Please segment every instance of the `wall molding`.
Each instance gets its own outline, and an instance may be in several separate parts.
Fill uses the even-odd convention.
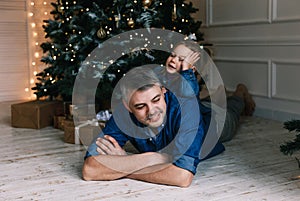
[[[278,9],[280,9],[280,5],[279,7],[278,2],[279,1],[281,0],[272,0],[272,22],[285,22],[296,21],[300,21],[300,13],[297,14],[299,15],[284,16],[280,16],[278,13]],[[291,2],[287,2],[287,0],[285,0],[283,1],[287,4]],[[298,5],[294,6],[297,7],[297,6]],[[297,8],[298,10],[300,9],[298,8]],[[300,3],[299,4],[300,6]]]
[[[241,69],[237,69],[237,71],[230,72],[234,74],[226,74],[220,73],[223,79],[228,82],[229,78],[230,77],[234,78],[230,81],[234,82],[230,84],[233,86],[226,85],[226,86],[229,91],[233,91],[235,86],[231,84],[237,84],[241,82],[247,85],[252,85],[252,89],[249,89],[249,92],[254,95],[258,97],[270,98],[271,96],[271,63],[269,60],[258,58],[238,58],[238,59],[230,57],[215,57],[214,60],[216,63],[221,63],[223,64],[222,69],[226,71],[225,72],[231,69],[232,70],[231,66],[227,70],[225,69],[229,66],[225,64],[231,64],[232,67],[236,65],[236,64],[240,64]],[[258,73],[261,73],[260,76],[265,75],[267,78],[263,86],[259,85],[258,87],[256,77],[253,73],[253,71],[248,75],[246,71],[243,70],[246,70],[244,69],[249,67],[250,64],[252,66],[258,69]],[[235,82],[237,79],[237,75],[238,75],[242,78],[246,78],[247,79],[242,79],[236,83]],[[258,80],[262,84],[262,80]],[[217,67],[220,70],[218,67],[219,64],[217,64]],[[243,73],[240,72],[245,72]]]
[[[216,37],[210,41],[212,44],[220,46],[279,46],[277,45],[284,46],[299,46],[300,44],[300,34],[299,36],[281,37],[280,38],[276,37],[261,38],[255,37],[239,37],[241,38],[236,37],[232,37],[220,38]]]
[[[266,0],[268,4],[265,18],[259,18],[261,17],[253,18],[236,20],[232,20],[221,22],[214,22],[213,18],[214,12],[213,13],[214,4],[214,0],[207,0],[206,3],[207,12],[206,17],[206,24],[208,27],[227,26],[245,25],[254,24],[267,24],[271,23],[272,17],[272,0]]]
[[[272,60],[271,62],[272,80],[272,90],[271,97],[274,99],[284,100],[293,101],[300,101],[300,97],[286,96],[278,94],[277,85],[278,71],[278,65],[290,65],[295,66],[295,68],[296,70],[298,66],[300,76],[300,60]],[[288,87],[287,90],[289,89]]]
[[[281,8],[278,1],[282,1],[287,4],[290,3],[285,1],[287,0],[267,0],[268,6],[266,12],[266,17],[264,18],[256,18],[248,19],[232,20],[221,22],[215,22],[213,19],[214,12],[213,11],[214,4],[214,0],[206,0],[206,14],[205,27],[209,27],[230,26],[238,26],[242,25],[261,24],[267,24],[274,23],[289,22],[300,21],[300,13],[289,15],[288,10],[286,15],[280,16],[279,11]],[[295,6],[297,9],[298,7],[297,2]]]

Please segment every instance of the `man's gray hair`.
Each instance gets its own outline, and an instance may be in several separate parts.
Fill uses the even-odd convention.
[[[159,79],[152,69],[148,67],[135,67],[125,74],[125,75],[120,81],[120,89],[122,97],[122,99],[128,103],[130,97],[127,96],[131,95],[135,91],[144,91],[154,86],[155,85],[161,86],[160,80]]]

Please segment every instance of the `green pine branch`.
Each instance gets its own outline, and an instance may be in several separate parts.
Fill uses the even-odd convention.
[[[287,155],[291,155],[295,153],[295,152],[300,150],[300,120],[292,120],[290,121],[284,122],[284,128],[288,130],[290,132],[294,131],[296,132],[296,136],[294,140],[292,141],[288,141],[281,145],[280,146],[280,150],[283,154]]]

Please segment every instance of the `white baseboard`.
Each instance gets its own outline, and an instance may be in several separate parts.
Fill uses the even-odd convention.
[[[277,111],[266,108],[261,108],[257,107],[255,110],[255,111],[254,115],[257,116],[265,118],[279,121],[283,122],[291,120],[298,119],[300,120],[300,114],[293,113],[284,111]]]

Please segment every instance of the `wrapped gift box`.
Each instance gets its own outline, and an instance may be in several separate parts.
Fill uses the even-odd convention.
[[[64,122],[64,142],[68,143],[77,144],[82,144],[88,146],[92,141],[99,133],[101,131],[100,129],[103,125],[98,123],[96,120],[88,120],[79,125],[75,127],[73,120],[65,119]]]
[[[55,115],[57,112],[62,110],[63,106],[63,102],[59,101],[40,101],[36,100],[38,101],[32,101],[20,103],[15,104],[11,105],[11,124],[13,127],[24,128],[31,128],[38,129],[53,125],[53,119]]]
[[[53,121],[54,119],[53,126],[53,127],[61,130],[64,130],[64,121],[66,118],[65,116],[59,115],[55,115]]]
[[[64,142],[74,144],[75,142],[75,126],[73,120],[68,119],[64,119],[63,122],[64,130],[63,128],[64,132]]]

